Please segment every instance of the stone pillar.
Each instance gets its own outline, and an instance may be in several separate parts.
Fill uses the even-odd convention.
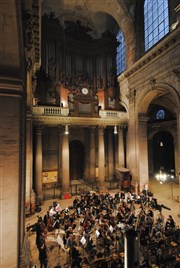
[[[1,235],[0,250],[0,267],[8,267],[15,268],[20,267],[20,258],[23,247],[23,243],[25,234],[25,216],[24,212],[25,204],[25,146],[25,113],[24,106],[25,100],[23,92],[23,81],[17,79],[13,80],[13,76],[9,79],[1,80],[0,87],[0,166],[0,190],[1,188],[0,213],[1,217],[0,224]],[[12,27],[11,23],[7,31]],[[7,5],[10,10],[11,8]]]
[[[69,164],[69,135],[67,134],[65,134],[65,128],[64,130],[62,146],[62,193],[69,193],[70,189],[70,180],[69,175],[70,177]]]
[[[148,118],[144,115],[143,114],[139,114],[138,123],[138,129],[137,142],[139,146],[138,145],[139,159],[139,181],[140,191],[142,191],[144,187],[144,185],[149,184],[149,180],[148,163],[148,153],[147,134],[147,122]]]
[[[114,170],[114,163],[113,159],[114,161],[113,152],[113,141],[112,136],[113,134],[112,129],[109,129],[108,132],[108,168],[109,172],[108,176],[110,180],[111,179],[113,178]]]
[[[118,167],[124,167],[124,159],[125,161],[124,152],[124,147],[123,132],[123,127],[119,126],[121,127],[118,127]]]
[[[42,201],[43,197],[42,186],[42,128],[41,126],[37,126],[36,129],[36,140],[35,157],[35,191],[37,200],[38,200]]]
[[[149,170],[150,177],[153,177],[154,176],[154,172],[153,159],[153,141],[152,137],[148,139],[148,156]]]
[[[32,177],[33,171],[32,173],[33,163],[33,143],[32,132],[33,134],[32,127],[32,117],[31,113],[27,113],[26,119],[27,117],[26,130],[26,202],[25,207],[26,205],[25,211],[26,209],[26,215],[30,215],[31,213],[31,203],[32,187]]]
[[[113,133],[113,137],[114,145],[113,143],[114,155],[114,173],[115,175],[115,171],[118,166],[118,137],[119,139],[118,134],[118,126],[117,129],[117,133]]]
[[[60,127],[59,125],[58,130],[59,146],[58,151],[59,149],[58,154],[58,182],[62,187],[62,147],[63,141],[64,129],[61,125]]]
[[[105,154],[104,137],[104,129],[103,127],[99,127],[98,130],[98,162],[99,174],[98,178],[100,187],[104,186],[103,187],[104,189],[105,183]]]
[[[129,120],[128,124],[127,141],[127,168],[130,169],[132,176],[135,181],[138,180],[139,180],[138,167],[137,148],[138,147],[137,142],[137,135],[138,137],[137,130],[137,117],[135,104],[136,90],[131,90],[129,93]]]
[[[93,181],[95,180],[96,174],[96,166],[95,168],[96,162],[95,147],[95,127],[91,127],[90,130],[90,180]]]

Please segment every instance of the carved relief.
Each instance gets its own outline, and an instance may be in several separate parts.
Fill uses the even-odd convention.
[[[27,10],[25,11],[24,11],[22,16],[23,24],[24,39],[24,43],[25,47],[27,50],[31,50],[33,45],[33,17],[31,12]]]
[[[135,103],[136,95],[136,89],[129,89],[129,92],[126,96],[129,100],[130,103]]]

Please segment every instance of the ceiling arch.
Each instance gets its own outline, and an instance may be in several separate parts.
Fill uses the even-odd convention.
[[[132,8],[128,9],[128,7],[132,7],[132,0],[131,2],[131,6],[127,6],[129,3],[129,1],[121,0],[100,0],[96,1],[92,0],[61,0],[55,1],[47,0],[43,0],[42,5],[42,13],[48,13],[52,12],[56,14],[54,15],[63,21],[68,20],[76,21],[74,20],[80,20],[82,25],[87,26],[91,28],[93,32],[92,34],[98,38],[105,31],[110,29],[114,33],[118,31],[119,27],[123,32],[126,44],[126,64],[128,68],[134,63],[135,59],[135,48],[136,44],[134,27],[133,22]]]
[[[138,103],[138,108],[139,106],[138,112],[141,113],[147,113],[147,111],[149,107],[149,105],[153,103],[158,105],[166,107],[169,110],[175,114],[176,112],[176,108],[180,107],[179,106],[179,99],[177,95],[177,93],[174,88],[166,84],[166,85],[159,83],[158,83],[154,86],[153,90],[152,88],[148,90]]]

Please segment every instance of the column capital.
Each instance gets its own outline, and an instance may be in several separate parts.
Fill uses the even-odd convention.
[[[96,126],[91,126],[89,127],[90,131],[90,134],[95,134]]]
[[[139,122],[147,122],[149,118],[150,117],[147,117],[146,113],[138,113],[138,118]]]
[[[37,125],[35,126],[36,132],[36,134],[42,134],[43,128],[43,126],[41,125]]]
[[[98,133],[102,135],[103,133],[104,135],[104,131],[105,127],[103,126],[98,126]]]

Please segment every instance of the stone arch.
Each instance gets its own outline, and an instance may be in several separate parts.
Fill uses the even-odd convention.
[[[180,100],[180,96],[176,89],[167,83],[163,82],[159,82],[151,81],[150,85],[148,88],[142,95],[137,102],[137,107],[139,107],[138,112],[146,114],[149,106],[153,101],[155,99],[166,96],[167,100],[170,98],[171,98],[171,103],[172,105],[169,104],[169,109],[173,110],[175,113],[175,110],[174,109],[179,107]]]
[[[151,138],[149,141],[149,146],[151,146],[151,155],[148,156],[152,158],[148,160],[149,164],[149,169],[151,174],[155,174],[154,173],[159,171],[162,166],[167,173],[170,169],[176,170],[175,169],[175,154],[174,141],[175,139],[173,134],[170,129],[160,129],[156,131],[153,131],[150,136]]]
[[[94,13],[99,12],[104,12],[111,15],[116,21],[118,25],[122,31],[125,39],[126,47],[126,64],[128,69],[134,62],[135,60],[135,53],[136,41],[134,28],[132,19],[129,14],[123,1],[117,1],[117,0],[112,2],[112,6],[111,4],[110,6],[108,1],[97,2],[99,1],[92,1],[92,5],[89,1],[89,4],[91,4],[91,9]]]
[[[124,108],[127,113],[128,113],[129,109],[127,104],[123,101],[119,101],[121,102],[119,103],[121,107],[122,106]]]

